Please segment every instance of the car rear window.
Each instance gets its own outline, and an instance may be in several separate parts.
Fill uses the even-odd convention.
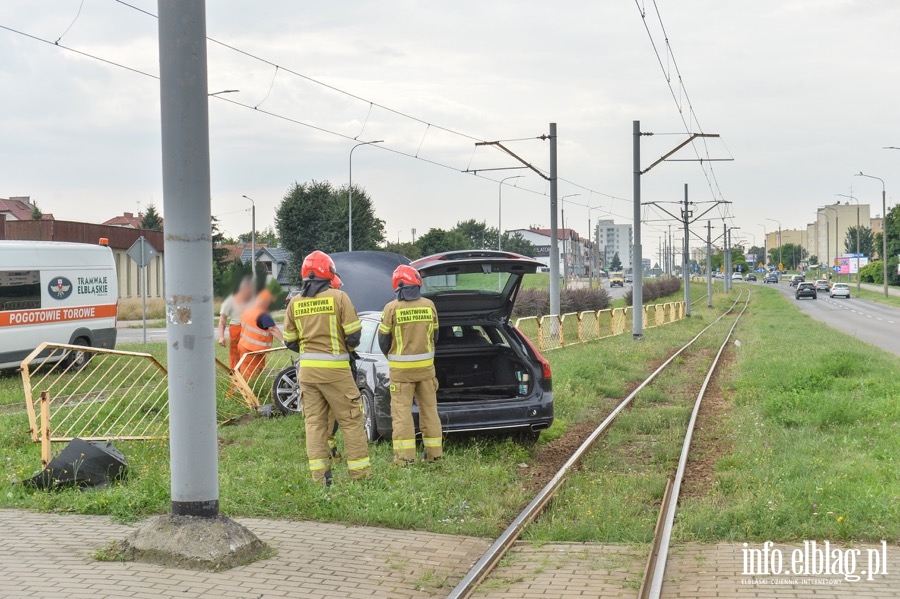
[[[500,295],[510,279],[510,273],[470,273],[424,276],[423,281],[422,293],[426,295],[430,293],[453,291],[464,292],[475,292],[480,294],[495,295]]]

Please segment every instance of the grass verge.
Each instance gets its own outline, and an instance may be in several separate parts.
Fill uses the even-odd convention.
[[[896,462],[900,451],[900,379],[892,375],[900,366],[898,357],[841,334],[801,313],[777,291],[756,286],[751,307],[735,331],[741,347],[729,346],[734,359],[716,381],[722,409],[716,419],[708,422],[711,437],[721,439],[719,451],[714,452],[708,486],[681,497],[673,539],[683,541],[786,541],[818,539],[861,541],[900,540],[900,478]],[[674,470],[689,414],[688,404],[712,356],[695,364],[690,358],[639,396],[570,480],[549,511],[526,534],[533,541],[645,542],[651,539],[667,474]],[[715,336],[722,338],[724,322]]]

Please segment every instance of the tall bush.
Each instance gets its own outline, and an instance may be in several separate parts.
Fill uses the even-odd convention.
[[[605,289],[578,289],[574,290],[562,290],[560,294],[560,311],[564,313],[602,310],[608,308],[610,303],[609,296]],[[518,295],[513,313],[514,318],[534,316],[542,316],[550,314],[550,295],[547,289],[521,289]]]

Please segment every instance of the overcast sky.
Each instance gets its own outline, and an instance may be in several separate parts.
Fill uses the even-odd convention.
[[[211,0],[207,2],[209,36],[326,83],[428,122],[486,140],[535,137],[546,132],[550,121],[559,123],[559,176],[591,189],[626,199],[615,200],[560,182],[559,195],[582,194],[569,200],[603,208],[590,213],[593,221],[611,211],[619,223],[631,218],[631,120],[641,119],[643,131],[673,133],[685,131],[634,0],[575,1],[319,2]],[[814,219],[815,208],[850,190],[880,214],[879,182],[850,176],[862,169],[887,180],[889,206],[899,183],[900,152],[880,148],[900,144],[896,29],[900,20],[900,3],[895,0],[656,0],[686,87],[703,130],[721,134],[723,142],[709,141],[709,157],[736,159],[713,164],[723,198],[732,202],[733,221],[761,245],[764,217],[779,219],[785,228],[799,227]],[[0,30],[0,197],[28,195],[59,219],[98,221],[161,200],[158,81]],[[382,110],[284,72],[258,61],[212,44],[209,53],[209,91],[239,89],[227,98],[363,140],[385,139],[384,146],[451,166],[444,168],[369,146],[354,152],[354,181],[370,192],[391,240],[476,217],[496,226],[498,184],[457,171],[514,165],[511,160],[470,140]],[[351,141],[220,101],[210,100],[212,206],[229,235],[250,230],[243,193],[257,200],[258,229],[272,223],[275,207],[293,181],[325,180],[346,185]],[[80,16],[59,43],[152,73],[158,73],[156,20],[111,0],[85,0]],[[80,0],[2,1],[0,23],[52,41],[62,35],[79,9]],[[714,199],[698,163],[663,163],[644,177],[644,201],[678,201],[687,182],[695,202]],[[533,174],[512,182],[536,193],[504,186],[503,229],[550,224],[546,182]],[[549,167],[547,141],[513,141],[509,147],[544,170]],[[644,137],[644,167],[682,140],[680,136]],[[587,209],[566,206],[568,225],[587,235]],[[663,224],[645,225],[645,255],[654,255]],[[647,3],[647,18],[664,61],[669,64],[651,0]],[[156,2],[133,0],[133,4],[155,13]],[[484,172],[495,179],[518,171]],[[688,148],[677,157],[695,157]]]

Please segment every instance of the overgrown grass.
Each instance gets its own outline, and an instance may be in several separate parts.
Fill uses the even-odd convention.
[[[900,358],[846,336],[803,315],[776,290],[756,286],[751,307],[737,328],[736,337],[741,343],[735,361],[721,379],[727,407],[725,415],[710,424],[725,445],[715,464],[709,491],[681,499],[674,537],[686,541],[726,541],[826,539],[849,541],[900,540],[900,479],[897,461],[900,451],[900,381],[896,376]],[[651,539],[666,478],[677,463],[692,398],[682,396],[689,380],[699,380],[712,356],[704,360],[688,359],[640,395],[633,407],[622,415],[554,502],[552,509],[527,532],[533,541],[645,542]],[[699,347],[718,344],[712,338]],[[724,335],[724,322],[715,336]]]
[[[789,540],[819,538],[861,541],[900,540],[900,401],[900,380],[897,376],[900,358],[840,333],[800,313],[775,290],[757,294],[752,317],[741,329],[741,365],[727,391],[734,408],[722,425],[722,434],[735,439],[735,447],[717,463],[713,487],[706,496],[691,499],[683,506],[676,530],[678,538],[706,540],[719,539]],[[791,351],[772,351],[790,338]]]
[[[445,462],[435,467],[419,466],[407,469],[392,468],[390,443],[371,444],[374,480],[352,484],[347,478],[345,465],[335,467],[336,484],[328,490],[312,485],[307,471],[302,417],[267,419],[258,418],[244,425],[222,427],[219,432],[220,477],[222,510],[228,515],[308,519],[485,536],[493,536],[512,519],[530,498],[526,490],[534,458],[533,449],[523,447],[507,439],[487,436],[451,436],[447,441]],[[52,511],[111,515],[118,520],[129,521],[169,510],[168,444],[164,441],[116,442],[127,457],[132,471],[126,482],[108,488],[85,491],[67,490],[51,493],[35,492],[18,484],[33,473],[40,462],[39,446],[30,441],[26,416],[21,410],[3,410],[0,415],[0,506]],[[705,307],[692,319],[649,330],[643,343],[634,343],[628,335],[547,353],[554,369],[557,420],[553,427],[542,435],[541,444],[561,435],[574,424],[602,414],[612,402],[608,397],[620,397],[630,385],[644,377],[655,364],[709,321]],[[21,393],[10,380],[0,390],[1,398]],[[165,344],[147,346],[157,356],[165,353]]]

